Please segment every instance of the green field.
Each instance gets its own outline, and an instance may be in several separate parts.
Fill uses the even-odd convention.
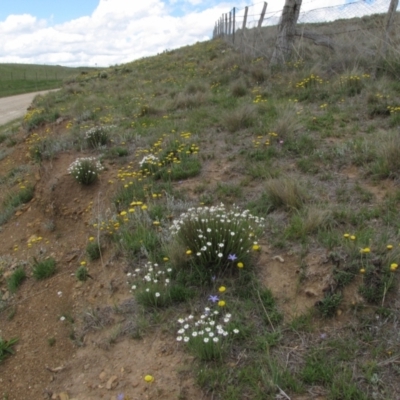
[[[4,97],[19,94],[57,88],[61,86],[64,80],[86,72],[93,69],[81,67],[74,68],[59,66],[28,64],[0,64],[0,97]]]

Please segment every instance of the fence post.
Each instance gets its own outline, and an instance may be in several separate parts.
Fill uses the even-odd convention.
[[[246,27],[247,23],[248,10],[248,6],[245,7],[245,12],[244,17],[242,29],[244,31]]]
[[[221,20],[220,19],[221,23],[221,38],[224,34],[224,17],[222,13]]]
[[[231,35],[232,21],[232,14],[233,13],[229,12],[229,18],[228,33],[229,37]]]
[[[225,17],[225,35],[228,35],[228,15],[226,12]]]
[[[259,22],[258,23],[258,28],[261,28],[265,15],[267,7],[267,2],[264,2],[264,4],[260,18]]]
[[[286,0],[285,5],[283,9],[280,23],[278,27],[278,33],[277,37],[274,51],[271,60],[271,65],[282,64],[290,57],[296,29],[296,24],[299,16],[302,0]]]
[[[235,39],[235,6],[233,9],[233,22],[232,20],[233,24],[232,37],[232,42],[234,45]]]
[[[387,46],[390,40],[390,32],[393,25],[392,23],[399,1],[400,0],[391,0],[386,18],[385,29],[383,47],[382,51],[382,55],[385,55],[387,51]]]

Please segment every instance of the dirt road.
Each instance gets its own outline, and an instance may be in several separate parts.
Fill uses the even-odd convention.
[[[44,94],[49,92],[47,89],[46,91],[42,91],[31,93],[2,98],[0,98],[0,126],[5,124],[13,120],[21,117],[25,114],[28,107],[29,107],[36,95],[40,94]]]

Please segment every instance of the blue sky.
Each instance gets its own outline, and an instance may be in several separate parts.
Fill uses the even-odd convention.
[[[0,63],[17,63],[58,64],[68,66],[107,66],[129,62],[135,59],[156,54],[168,49],[176,48],[211,39],[214,25],[221,15],[230,11],[233,7],[237,7],[237,26],[239,26],[244,7],[250,5],[248,24],[249,28],[256,24],[263,5],[263,1],[254,0],[253,4],[245,0],[56,0],[0,0]],[[346,4],[350,0],[303,0],[302,11],[306,12],[315,8]],[[267,14],[275,10],[276,21],[286,0],[269,0]],[[327,11],[312,11],[311,17],[325,20]],[[388,4],[389,0],[374,0],[374,3]]]
[[[40,19],[52,20],[56,24],[68,21],[84,15],[90,15],[96,8],[99,2],[98,0],[1,0],[0,11],[0,21],[4,21],[9,14],[30,14]]]

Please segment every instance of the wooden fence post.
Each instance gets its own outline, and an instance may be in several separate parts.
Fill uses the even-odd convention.
[[[286,0],[285,5],[283,9],[280,23],[278,27],[278,33],[274,51],[271,60],[271,65],[282,64],[286,62],[290,56],[292,51],[293,43],[296,31],[296,24],[299,16],[302,0]]]
[[[390,32],[393,25],[392,23],[399,1],[400,0],[391,0],[386,18],[384,37],[382,53],[382,55],[385,55],[387,51],[387,46],[390,41]]]
[[[248,10],[248,6],[245,7],[245,12],[244,17],[242,29],[244,31],[246,27],[247,23]]]
[[[231,35],[232,23],[232,14],[233,13],[229,12],[229,22],[228,29],[228,33],[229,37]]]
[[[235,39],[235,6],[233,9],[233,19],[232,24],[233,22],[232,38],[232,42],[234,45]]]
[[[267,2],[264,2],[264,4],[260,18],[259,22],[258,23],[258,28],[261,28],[265,15],[267,7]]]
[[[228,33],[228,15],[226,12],[225,17],[225,35],[229,34]]]

